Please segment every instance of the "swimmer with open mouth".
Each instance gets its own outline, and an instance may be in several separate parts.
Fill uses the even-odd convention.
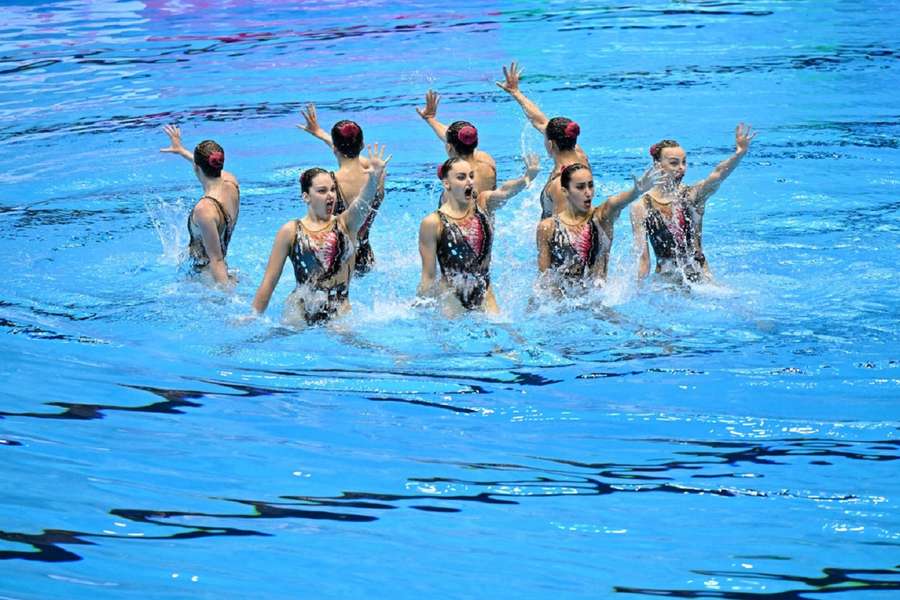
[[[504,182],[500,189],[479,192],[475,184],[475,170],[469,162],[458,157],[451,157],[438,168],[437,173],[443,188],[439,208],[424,218],[420,226],[419,247],[422,264],[422,274],[417,292],[420,297],[438,297],[442,299],[445,315],[455,315],[467,310],[482,310],[489,313],[499,313],[490,278],[491,251],[494,232],[493,214],[530,183],[539,171],[539,161],[536,155],[529,155],[525,157],[525,173],[518,178]],[[440,278],[436,272],[440,266]]]

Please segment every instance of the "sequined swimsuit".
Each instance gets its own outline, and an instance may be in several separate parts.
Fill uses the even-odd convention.
[[[683,198],[672,203],[672,218],[668,219],[654,206],[650,195],[645,195],[643,199],[646,211],[645,227],[657,261],[656,272],[670,271],[673,266],[680,267],[688,281],[697,281],[702,278],[706,259],[694,238],[694,221],[696,217],[690,207],[686,206]]]
[[[300,219],[296,219],[296,237],[289,251],[289,257],[293,266],[297,287],[295,292],[303,302],[304,318],[310,325],[333,317],[348,300],[350,274],[350,269],[345,267],[352,258],[354,249],[350,236],[341,227],[338,220],[334,219],[329,228],[313,235],[305,228]]]
[[[187,225],[190,236],[188,250],[193,269],[199,271],[207,267],[210,261],[203,243],[202,237],[193,222],[193,209],[188,216]],[[223,259],[226,255],[234,227],[234,222],[217,198],[205,194],[201,199],[207,199],[211,201],[218,211],[221,217],[218,229],[220,247]],[[232,181],[226,181],[237,187]]]
[[[602,252],[607,249],[606,237],[602,233],[592,214],[577,232],[573,232],[560,220],[559,216],[553,217],[553,230],[549,237],[548,242],[550,257],[550,268],[568,280],[575,281],[581,281],[589,276]]]
[[[442,226],[437,242],[436,254],[444,282],[466,309],[477,309],[483,305],[490,282],[489,270],[493,237],[493,226],[489,217],[475,205],[473,212],[458,220],[447,216],[442,211],[436,211]]]

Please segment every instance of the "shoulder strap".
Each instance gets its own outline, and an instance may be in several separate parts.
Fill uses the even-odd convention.
[[[212,201],[212,202],[219,212],[223,220],[223,224],[226,226],[229,220],[227,213],[224,209],[219,200],[212,196],[205,195],[200,198],[200,200],[207,199]]]

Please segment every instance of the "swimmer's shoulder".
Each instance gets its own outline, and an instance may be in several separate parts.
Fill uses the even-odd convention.
[[[584,150],[580,146],[576,146],[576,151],[582,163],[589,167],[590,167],[590,162],[588,157]]]
[[[556,217],[552,216],[540,220],[536,228],[537,234],[541,239],[545,239],[549,237],[555,227],[555,223]]]
[[[431,228],[435,227],[439,228],[441,225],[441,220],[439,214],[439,209],[427,214],[421,221],[421,226]]]
[[[239,190],[239,183],[235,175],[228,171],[221,171],[221,176],[223,181],[232,185]]]
[[[476,149],[475,152],[475,158],[478,163],[482,165],[490,168],[496,171],[496,162],[492,156],[488,153],[484,151]]]
[[[276,240],[288,240],[292,241],[296,236],[299,225],[299,219],[293,219],[284,223],[279,229],[276,235]]]
[[[426,240],[431,238],[436,240],[441,231],[442,227],[441,221],[437,211],[433,211],[423,218],[420,224],[419,233],[420,241]]]
[[[647,213],[647,208],[651,200],[650,192],[646,192],[641,198],[631,204],[630,209],[630,213],[633,219],[638,219],[643,220]]]

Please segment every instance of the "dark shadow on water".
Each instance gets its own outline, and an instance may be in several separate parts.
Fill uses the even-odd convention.
[[[824,500],[838,502],[857,499],[852,495],[817,496],[808,492],[781,489],[769,491],[734,485],[727,487],[685,483],[674,479],[679,472],[742,466],[745,462],[769,468],[782,466],[773,458],[793,456],[872,461],[897,460],[900,441],[839,442],[825,439],[780,439],[761,444],[752,443],[657,440],[644,441],[694,445],[725,450],[675,453],[698,457],[694,460],[669,460],[658,464],[594,463],[547,457],[535,457],[543,463],[571,468],[559,468],[509,463],[474,463],[422,460],[423,464],[451,465],[469,471],[511,472],[515,477],[501,478],[408,477],[406,483],[432,490],[439,485],[461,486],[472,492],[460,494],[434,492],[399,494],[346,490],[335,496],[311,496],[281,495],[278,501],[226,498],[215,499],[252,508],[250,512],[203,512],[118,508],[109,511],[111,515],[139,523],[180,529],[173,535],[130,537],[70,531],[46,530],[41,534],[0,532],[0,539],[32,546],[34,552],[0,551],[0,559],[21,559],[53,562],[79,560],[80,556],[60,546],[95,544],[93,539],[109,538],[134,542],[144,539],[187,539],[196,537],[270,535],[264,532],[242,528],[187,524],[199,518],[238,521],[278,519],[324,520],[354,524],[369,523],[380,517],[365,512],[391,511],[406,508],[426,513],[449,514],[462,512],[464,505],[502,505],[511,509],[524,503],[539,502],[541,498],[565,498],[569,501],[585,502],[592,498],[617,494],[666,494],[748,499],[777,497],[820,502]],[[742,473],[691,473],[701,481],[719,477],[740,478]],[[659,590],[659,594],[675,597],[705,597],[678,594],[714,593],[677,590]],[[622,587],[622,592],[654,594],[654,590]],[[828,468],[832,463],[821,460],[819,468]],[[711,597],[742,598],[746,596],[707,596]],[[815,581],[797,577],[797,581]],[[174,410],[171,405],[160,410]]]
[[[682,598],[719,598],[733,600],[807,600],[827,594],[845,594],[854,593],[863,597],[871,592],[900,590],[900,581],[879,579],[878,575],[889,578],[900,576],[900,566],[892,569],[858,569],[822,568],[824,575],[820,577],[804,577],[785,574],[741,571],[718,571],[696,570],[691,572],[699,575],[728,578],[733,585],[735,581],[746,580],[776,582],[787,584],[802,584],[809,587],[805,589],[794,589],[777,592],[752,592],[708,590],[661,589],[619,586],[613,588],[615,592],[659,597]]]

